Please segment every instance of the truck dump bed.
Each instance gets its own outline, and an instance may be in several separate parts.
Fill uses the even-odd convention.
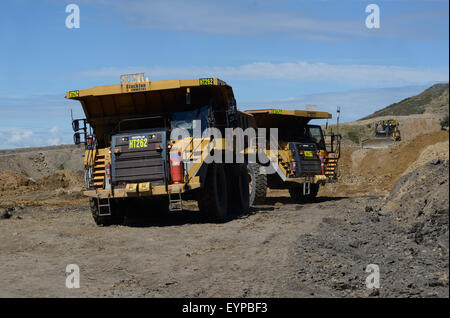
[[[97,140],[102,141],[108,140],[108,135],[120,121],[127,119],[140,118],[148,116],[162,115],[169,112],[190,110],[205,105],[214,105],[219,108],[225,109],[234,98],[232,88],[218,78],[204,78],[200,79],[178,79],[155,81],[144,80],[136,82],[105,86],[99,86],[91,88],[66,92],[66,98],[80,101],[82,105],[87,121],[95,129]]]
[[[264,109],[260,110],[249,110],[245,111],[245,112],[254,116],[257,126],[266,128],[275,127],[281,128],[291,124],[302,125],[306,125],[310,120],[315,119],[327,119],[332,118],[332,114],[325,112],[312,111],[304,110],[292,110],[270,109]]]

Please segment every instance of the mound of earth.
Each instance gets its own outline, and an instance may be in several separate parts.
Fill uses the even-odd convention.
[[[341,175],[339,188],[340,194],[370,193],[375,193],[384,194],[390,191],[393,186],[401,176],[437,156],[443,159],[448,158],[448,145],[449,135],[447,131],[437,131],[429,134],[422,134],[409,141],[402,141],[383,149],[344,148],[339,163],[339,167]]]
[[[67,206],[79,204],[86,198],[82,194],[82,190],[84,186],[84,178],[82,173],[71,171],[61,170],[56,171],[49,175],[35,180],[13,171],[8,171],[0,173],[0,207],[13,208],[24,206],[68,205]]]
[[[439,142],[435,144],[427,146],[421,153],[416,161],[409,166],[404,173],[405,174],[409,173],[413,171],[427,163],[437,158],[438,158],[444,161],[449,160],[449,141]]]
[[[7,171],[0,173],[0,191],[3,192],[14,191],[19,189],[24,190],[45,190],[68,189],[74,189],[83,187],[84,183],[84,179],[82,173],[66,170],[56,171],[49,175],[36,180],[28,178],[23,175],[13,171]]]
[[[57,171],[47,176],[37,180],[37,184],[40,189],[44,189],[51,190],[63,188],[64,189],[82,188],[84,184],[84,179],[81,173],[68,170],[63,170],[61,171]]]
[[[15,190],[21,187],[28,186],[33,183],[33,181],[23,175],[13,171],[7,171],[0,173],[0,192]]]
[[[411,225],[411,233],[417,243],[424,243],[432,246],[437,242],[448,250],[449,228],[449,161],[437,158],[400,178],[387,197],[384,208],[393,212],[397,220],[403,224]]]
[[[348,202],[346,207],[338,207],[335,216],[323,219],[316,234],[301,235],[297,243],[297,247],[291,257],[295,273],[287,284],[289,296],[296,295],[296,291],[311,290],[310,296],[343,297],[367,297],[371,296],[390,297],[449,297],[449,230],[448,161],[435,159],[416,170],[400,178],[386,199],[381,197],[363,198]],[[369,275],[365,269],[371,264],[378,266],[380,274],[380,289],[371,289],[366,287],[366,279]]]
[[[83,171],[83,157],[84,147],[72,145],[62,145],[60,146],[54,146],[38,148],[28,148],[8,150],[0,150],[0,172],[10,170],[22,174],[27,177],[38,179],[51,174],[56,171],[60,170]]]

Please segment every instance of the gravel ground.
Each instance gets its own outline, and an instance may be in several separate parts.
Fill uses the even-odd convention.
[[[324,216],[333,214],[333,210],[326,207],[332,202],[325,198],[324,208],[317,210],[317,203],[304,205],[289,204],[287,197],[271,198],[271,204],[254,209],[251,214],[230,220],[222,224],[202,223],[192,210],[176,213],[165,219],[147,217],[128,219],[123,226],[97,227],[94,223],[87,206],[57,207],[29,207],[4,209],[0,225],[0,297],[103,297],[107,296],[138,297],[274,297],[282,295],[282,282],[288,278],[288,255],[299,234],[313,233]],[[80,266],[80,289],[69,289],[65,288],[66,266],[73,263]]]
[[[444,162],[437,159],[400,179],[387,198],[379,197],[369,197],[342,201],[336,208],[333,216],[324,218],[318,228],[318,235],[301,235],[290,258],[293,265],[293,273],[286,285],[286,296],[303,295],[305,290],[309,291],[310,296],[343,297],[449,297],[449,232],[448,161]],[[370,263],[379,266],[380,289],[365,289],[366,268]]]
[[[381,197],[319,198],[318,202],[301,205],[290,203],[288,197],[273,197],[268,204],[252,210],[251,214],[230,220],[223,224],[202,223],[193,211],[183,211],[164,219],[148,217],[128,219],[123,226],[96,227],[86,206],[76,206],[63,208],[25,207],[2,212],[10,217],[0,220],[0,296],[29,297],[227,297],[448,297],[448,230],[439,240],[431,242],[427,236],[421,241],[416,239],[417,225],[404,226],[395,218],[393,213],[382,209],[385,199]],[[81,272],[81,289],[66,289],[65,284],[65,266],[72,263],[79,264]],[[380,267],[380,289],[369,289],[365,287],[366,266],[374,263]]]

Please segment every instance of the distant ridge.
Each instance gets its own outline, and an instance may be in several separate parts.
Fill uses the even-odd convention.
[[[382,109],[377,111],[370,115],[360,119],[360,120],[369,119],[382,116],[389,116],[418,114],[429,113],[448,113],[449,109],[449,83],[439,83],[441,84],[436,84],[430,87],[421,93],[412,97],[407,98],[399,102],[390,105]]]

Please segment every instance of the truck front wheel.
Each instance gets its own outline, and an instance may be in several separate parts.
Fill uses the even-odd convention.
[[[266,198],[267,188],[267,174],[261,173],[260,170],[260,165],[256,163],[248,163],[247,167],[249,179],[249,197],[250,205],[257,204],[263,204]]]

